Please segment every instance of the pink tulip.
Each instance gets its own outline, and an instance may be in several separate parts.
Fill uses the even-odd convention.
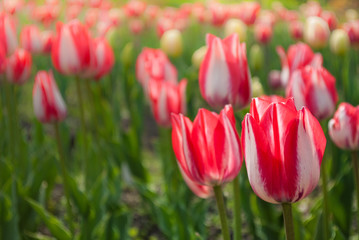
[[[328,25],[326,21],[319,17],[313,16],[308,18],[307,17],[303,33],[304,39],[308,44],[314,48],[321,48],[325,47],[328,41],[330,34],[330,30]]]
[[[256,24],[254,28],[254,33],[256,41],[257,41],[263,44],[267,44],[271,39],[272,35],[272,26],[266,23],[258,23],[260,24]]]
[[[130,20],[129,24],[129,28],[132,33],[132,34],[137,35],[138,35],[143,32],[144,26],[143,21],[140,19],[134,19]]]
[[[317,66],[321,66],[323,61],[321,54],[314,54],[311,48],[307,45],[303,43],[296,43],[298,44],[291,45],[288,49],[287,54],[281,46],[277,48],[277,52],[280,57],[282,66],[281,77],[282,85],[287,86],[289,82],[290,78],[294,71],[303,67],[307,65]]]
[[[355,47],[359,47],[359,20],[355,20],[344,24],[343,27],[344,29],[348,34],[351,44],[352,45]]]
[[[268,99],[254,98],[251,104],[250,113],[246,115],[242,123],[242,140],[246,166],[250,183],[254,192],[263,200],[272,203],[281,203],[296,202],[302,199],[312,192],[318,183],[320,175],[320,167],[326,144],[326,139],[319,123],[306,107],[303,108],[297,112],[293,99],[279,102]]]
[[[292,38],[296,40],[301,40],[303,37],[303,23],[299,21],[291,21],[289,25],[289,31]]]
[[[44,31],[41,33],[41,37],[43,46],[42,52],[45,54],[50,54],[52,50],[52,46],[54,37],[53,33],[50,31]]]
[[[130,0],[124,7],[125,12],[128,17],[138,17],[142,15],[146,9],[146,3],[140,0]]]
[[[320,120],[330,117],[334,112],[336,104],[338,100],[337,90],[336,92],[335,78],[323,67],[317,67],[305,66],[307,67],[297,70],[292,74],[290,83],[287,88],[286,93],[286,97],[293,97],[298,110],[304,106],[305,106],[309,109],[314,116]]]
[[[242,2],[242,3],[231,6],[231,10],[232,14],[231,14],[233,18],[238,18],[248,25],[253,25],[256,20],[261,8],[261,5],[257,2]]]
[[[37,73],[35,79],[35,83],[33,89],[33,105],[35,114],[39,121],[44,122],[42,123],[47,123],[55,121],[61,121],[65,118],[67,113],[66,106],[55,81],[52,72],[41,71]]]
[[[104,38],[98,38],[94,40],[95,63],[95,69],[94,67],[95,76],[94,76],[96,80],[98,80],[109,73],[114,65],[115,59],[114,53],[112,48],[109,44],[107,40]]]
[[[18,46],[18,42],[17,40],[15,24],[11,16],[3,12],[0,12],[0,45],[2,45],[3,46],[7,56],[8,56],[14,53]]]
[[[186,97],[185,92],[187,84],[187,80],[183,78],[178,85],[174,83],[164,81],[150,80],[148,89],[149,93],[149,99],[151,104],[151,108],[155,119],[158,124],[162,126],[167,127],[171,126],[171,113],[177,114],[181,113],[186,115]]]
[[[6,54],[4,49],[1,45],[0,48],[0,75],[4,73],[6,69]]]
[[[329,134],[333,142],[340,148],[355,151],[359,150],[359,106],[355,107],[348,103],[341,103],[338,108],[334,115],[333,119],[330,120],[328,124]]]
[[[43,42],[41,34],[39,30],[36,25],[28,25],[22,29],[20,37],[21,43],[22,48],[32,53],[41,53],[43,50]]]
[[[10,82],[16,84],[22,84],[26,82],[29,78],[31,73],[32,62],[32,58],[30,53],[27,51],[23,49],[18,49],[7,59],[6,66],[6,79]]]
[[[239,173],[242,163],[242,155],[239,138],[236,129],[233,111],[231,105],[226,105],[219,115],[204,109],[200,109],[193,123],[186,117],[181,114],[172,114],[172,144],[178,162],[184,173],[193,181],[199,184],[209,186],[218,186],[232,181]]]
[[[330,30],[332,31],[332,30],[336,29],[337,25],[337,19],[335,13],[330,11],[322,11],[320,17],[327,22],[328,25]]]
[[[58,23],[57,28],[57,34],[53,40],[52,53],[52,60],[53,64],[57,71],[63,74],[68,75],[80,75],[84,73],[93,63],[93,46],[91,37],[87,28],[77,20],[73,20],[66,24]]]
[[[195,182],[188,176],[186,174],[179,164],[180,171],[183,178],[187,185],[191,190],[194,194],[201,198],[208,198],[213,195],[213,188],[208,186],[202,185]]]
[[[271,70],[269,73],[268,78],[268,82],[269,86],[273,89],[281,89],[283,87],[281,79],[281,71],[275,70]]]
[[[220,26],[224,24],[228,18],[228,11],[225,5],[215,2],[211,2],[208,7],[210,15],[211,23],[215,26]]]
[[[222,40],[214,35],[207,34],[207,43],[208,49],[203,61],[202,61],[199,72],[199,81],[201,93],[204,99],[213,107],[222,107],[227,104],[231,104],[238,108],[241,108],[246,106],[250,100],[251,94],[251,78],[248,66],[246,52],[246,44],[244,43],[239,44],[238,35],[234,34]]]

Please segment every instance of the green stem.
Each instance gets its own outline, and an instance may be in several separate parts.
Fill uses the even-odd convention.
[[[233,188],[234,202],[234,218],[235,222],[234,227],[234,239],[236,240],[240,240],[241,238],[241,211],[240,196],[240,192],[239,175],[237,175],[237,176],[233,181],[233,185],[232,183]]]
[[[286,239],[289,240],[294,240],[295,238],[293,221],[292,212],[292,208],[291,203],[282,203],[283,214],[285,227],[286,235]]]
[[[15,138],[16,134],[15,123],[15,118],[13,110],[13,104],[12,106],[14,96],[13,95],[13,89],[11,84],[6,82],[7,88],[5,89],[6,95],[6,101],[8,122],[9,132],[8,130],[9,144],[9,150],[11,161],[15,161]]]
[[[355,179],[356,189],[357,211],[357,225],[358,235],[359,233],[359,170],[358,165],[357,152],[353,151],[352,152],[352,159],[354,175]]]
[[[227,219],[226,210],[221,186],[214,186],[213,188],[215,195],[216,200],[219,213],[220,217],[222,230],[223,240],[230,240],[230,236],[228,224]]]
[[[322,180],[322,184],[323,200],[323,225],[324,231],[323,229],[324,239],[328,239],[329,233],[329,215],[328,200],[327,179],[327,175],[325,170],[325,166],[323,163],[321,169]]]
[[[78,96],[78,101],[80,109],[80,117],[82,133],[82,141],[84,145],[82,154],[83,157],[82,162],[83,171],[85,182],[85,186],[87,190],[88,185],[87,172],[87,159],[86,155],[88,150],[87,141],[87,134],[86,130],[85,117],[84,106],[83,97],[81,89],[81,80],[78,76],[76,79],[77,94]]]
[[[54,123],[55,134],[57,145],[60,163],[63,181],[66,200],[66,206],[68,218],[68,222],[72,233],[74,232],[74,227],[73,223],[74,219],[74,216],[72,212],[72,208],[70,203],[69,188],[67,182],[67,174],[66,167],[61,140],[58,122],[56,120]]]

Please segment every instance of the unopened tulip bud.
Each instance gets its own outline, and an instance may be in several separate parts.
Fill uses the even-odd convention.
[[[197,68],[199,68],[204,58],[207,51],[207,46],[202,46],[202,47],[198,49],[193,53],[192,58],[192,64]]]
[[[268,83],[271,88],[274,89],[279,89],[283,87],[283,85],[281,79],[281,71],[277,70],[271,70],[269,73],[268,79]]]
[[[247,27],[245,23],[238,19],[230,19],[225,23],[224,30],[225,36],[229,36],[234,33],[238,34],[238,35],[240,42],[244,42],[246,40],[247,32]]]
[[[262,96],[264,93],[263,87],[261,83],[259,78],[255,76],[255,77],[252,78],[252,94],[253,98]]]
[[[32,59],[31,54],[27,51],[23,49],[17,49],[14,53],[14,54],[10,56],[6,62],[6,79],[10,82],[16,84],[22,84],[26,82],[29,78],[31,73]]]
[[[348,22],[349,21],[355,20],[359,18],[359,15],[357,11],[353,9],[348,9],[347,11],[346,9],[345,16]]]
[[[182,54],[183,46],[182,40],[182,36],[180,31],[176,29],[172,29],[165,32],[161,38],[160,44],[161,46],[161,48],[168,56],[177,57]]]
[[[330,44],[330,48],[333,53],[337,55],[345,55],[348,50],[350,46],[350,40],[348,35],[344,30],[340,29],[337,29],[332,32],[329,43]]]
[[[328,25],[326,21],[319,17],[313,16],[307,19],[304,30],[304,38],[306,42],[314,48],[321,48],[326,46],[330,34],[330,30]]]
[[[127,43],[123,49],[121,53],[121,61],[125,66],[129,66],[132,63],[133,59],[133,43],[131,42],[129,43]]]
[[[260,70],[262,68],[263,64],[263,58],[264,60],[263,52],[261,48],[258,44],[255,44],[251,47],[250,52],[250,61],[251,67],[255,70]]]

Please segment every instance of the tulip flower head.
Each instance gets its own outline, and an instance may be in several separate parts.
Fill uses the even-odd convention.
[[[247,32],[247,27],[245,23],[238,19],[230,19],[225,23],[224,30],[225,36],[229,36],[235,33],[238,34],[239,39],[242,43],[243,42],[246,40]]]
[[[354,20],[344,24],[343,28],[347,33],[349,37],[351,45],[355,47],[359,47],[359,20]]]
[[[66,116],[67,111],[66,106],[55,81],[52,72],[41,71],[37,73],[35,79],[35,83],[33,89],[33,102],[34,112],[39,121],[45,123],[49,123],[55,121],[62,121]]]
[[[0,48],[0,75],[4,73],[6,69],[6,54],[4,49],[1,45]]]
[[[98,80],[109,73],[114,65],[115,59],[114,53],[112,48],[109,44],[105,38],[96,38],[98,39],[94,39],[94,46],[95,66],[94,70],[95,74],[95,79]]]
[[[271,39],[272,35],[272,27],[270,24],[266,23],[257,23],[259,24],[255,24],[254,31],[255,37],[258,42],[263,44],[267,44]]]
[[[149,100],[151,104],[151,108],[155,119],[158,124],[164,127],[169,127],[171,124],[171,113],[177,114],[181,113],[186,115],[186,95],[185,93],[187,84],[187,80],[183,79],[177,84],[167,81],[150,80],[148,92],[149,92]]]
[[[332,140],[339,148],[344,149],[355,151],[359,150],[359,106],[354,107],[348,103],[341,103],[338,108],[334,115],[333,119],[330,120],[328,124],[329,134]]]
[[[290,83],[286,90],[286,97],[293,97],[298,110],[299,109],[304,106],[308,107],[314,116],[320,120],[330,117],[334,113],[336,104],[338,100],[338,97],[336,89],[335,78],[323,67],[316,67],[306,66],[306,67],[295,71],[292,76]]]
[[[6,66],[6,79],[10,82],[16,84],[23,84],[29,79],[31,72],[32,63],[32,59],[31,54],[27,51],[23,49],[18,49],[7,59]]]
[[[168,56],[177,57],[181,55],[182,54],[183,46],[182,39],[182,35],[180,31],[176,29],[165,31],[161,38],[160,42],[161,48]]]
[[[41,34],[38,28],[34,25],[30,25],[23,28],[21,34],[20,38],[21,40],[21,46],[26,50],[32,53],[38,53],[42,52],[43,48],[43,42]]]
[[[330,30],[328,25],[326,21],[321,18],[316,16],[312,16],[307,19],[304,29],[304,39],[308,44],[314,48],[321,48],[325,47],[328,41],[330,33]]]
[[[199,184],[209,186],[218,186],[232,181],[239,173],[242,163],[242,155],[239,138],[235,126],[235,120],[232,107],[228,105],[218,114],[204,109],[200,109],[193,123],[186,117],[181,114],[172,114],[172,144],[179,166],[188,177],[193,181]]]
[[[57,34],[53,40],[52,51],[52,61],[56,70],[63,74],[68,75],[80,75],[85,72],[88,68],[92,66],[94,58],[93,55],[93,47],[92,40],[89,33],[88,29],[81,23],[77,20],[73,20],[66,24],[58,23],[57,26]]]
[[[7,56],[8,56],[14,53],[18,46],[18,43],[16,33],[16,29],[15,24],[11,16],[3,12],[0,12],[0,45],[2,45],[3,46]]]
[[[308,109],[304,107],[300,110],[296,109],[293,99],[282,101],[281,98],[254,98],[251,103],[250,112],[245,117],[242,123],[242,141],[245,160],[249,181],[255,194],[265,201],[272,203],[291,203],[296,202],[304,198],[311,193],[318,183],[320,175],[320,167],[326,144],[326,140],[322,129],[318,121],[311,113]]]
[[[337,29],[333,31],[330,38],[330,48],[333,53],[337,55],[344,55],[348,52],[350,45],[350,40],[348,34],[342,29]]]
[[[247,61],[246,50],[246,44],[244,43],[239,44],[238,35],[234,34],[222,40],[214,35],[207,34],[207,42],[208,50],[200,67],[199,74],[199,83],[202,96],[212,107],[220,108],[227,104],[231,104],[237,108],[242,108],[246,106],[250,100],[251,94],[251,77]]]

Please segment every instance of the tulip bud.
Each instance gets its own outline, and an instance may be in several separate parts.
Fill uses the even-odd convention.
[[[260,70],[263,66],[263,62],[264,58],[263,52],[261,48],[258,44],[253,44],[250,50],[250,63],[252,68],[256,71]]]
[[[263,95],[264,93],[263,87],[261,83],[259,78],[255,76],[255,77],[252,78],[252,95],[255,99],[255,97],[259,97]]]
[[[47,72],[45,71],[41,71],[37,73],[35,79],[35,83],[33,89],[33,102],[34,112],[39,121],[44,123],[48,123],[54,121],[62,121],[66,116],[66,106],[60,93],[51,71]]]
[[[11,16],[7,14],[4,12],[0,12],[0,45],[2,45],[3,46],[7,56],[8,56],[14,53],[18,46],[18,43],[16,33],[16,29],[15,24]]]
[[[98,38],[93,40],[94,48],[94,54],[95,62],[94,66],[92,70],[93,70],[95,80],[98,80],[109,73],[114,65],[115,59],[113,50],[105,38]]]
[[[41,37],[43,45],[42,53],[46,54],[50,54],[51,53],[53,41],[54,37],[52,32],[50,31],[45,31],[41,33]]]
[[[121,62],[126,66],[130,66],[133,60],[133,49],[134,47],[132,42],[130,42],[126,44],[121,53],[120,59],[121,57]]]
[[[330,48],[333,53],[337,55],[345,55],[348,50],[349,50],[350,44],[350,40],[347,33],[343,30],[341,29],[337,29],[332,32],[329,43],[330,43]]]
[[[254,33],[256,41],[263,44],[267,44],[271,39],[273,30],[271,25],[267,23],[256,23],[254,29]]]
[[[165,32],[162,36],[160,42],[161,48],[168,56],[177,57],[181,55],[183,49],[182,36],[180,31],[176,29],[172,29]]]
[[[268,79],[268,83],[271,88],[274,89],[279,89],[283,87],[281,79],[281,71],[277,70],[271,70],[269,73]]]
[[[22,29],[20,38],[21,40],[21,46],[26,50],[32,53],[38,53],[42,52],[43,48],[43,43],[41,35],[39,29],[34,25],[30,25],[32,26],[27,26]]]
[[[242,123],[242,134],[241,138],[245,159],[246,167],[250,184],[255,194],[265,201],[272,203],[291,203],[296,202],[304,198],[312,192],[318,183],[320,175],[320,168],[326,144],[326,139],[319,122],[306,107],[297,111],[292,98],[279,103],[280,98],[254,98],[251,104],[250,113],[246,115]]]
[[[193,53],[192,58],[192,65],[196,67],[197,68],[199,68],[206,54],[207,50],[207,46],[202,46],[202,47],[198,49]]]
[[[244,42],[246,40],[247,32],[247,27],[245,24],[245,23],[238,19],[229,19],[225,24],[224,28],[224,32],[226,37],[231,35],[235,33],[238,34],[239,40],[240,42]]]
[[[304,32],[304,38],[306,42],[314,48],[321,48],[326,46],[330,33],[329,27],[327,23],[322,18],[314,16],[310,17],[308,17],[305,25]]]
[[[32,62],[32,58],[30,53],[27,51],[23,49],[17,49],[14,53],[14,54],[10,56],[6,63],[6,79],[10,82],[16,84],[22,84],[26,82],[29,78],[31,73]]]

